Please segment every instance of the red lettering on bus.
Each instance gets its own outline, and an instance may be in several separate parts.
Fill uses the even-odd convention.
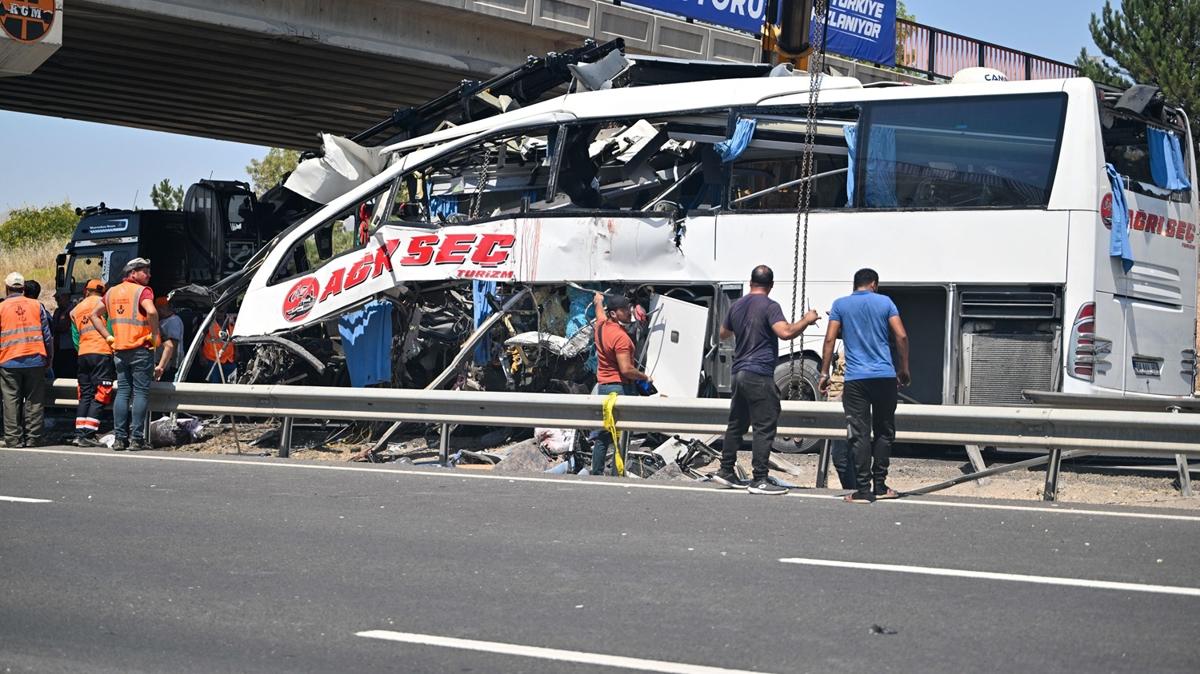
[[[434,263],[439,265],[444,264],[461,264],[465,262],[470,251],[477,238],[476,234],[447,234],[437,253]]]
[[[407,251],[408,254],[400,260],[400,264],[404,266],[424,266],[429,264],[433,260],[434,250],[434,245],[438,243],[439,236],[430,234],[432,235],[416,235],[410,241]]]
[[[499,266],[507,260],[515,241],[515,236],[508,234],[483,234],[470,261],[478,266],[487,267]]]

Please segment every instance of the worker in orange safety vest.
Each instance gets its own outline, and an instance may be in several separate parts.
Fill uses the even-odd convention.
[[[207,365],[206,380],[210,383],[232,383],[237,369],[237,353],[231,335],[236,319],[236,314],[215,313],[204,339],[202,351],[202,356]]]
[[[90,279],[85,286],[85,296],[70,312],[71,333],[77,353],[77,374],[79,402],[75,424],[76,434],[72,444],[82,447],[101,447],[96,438],[100,425],[100,415],[104,405],[112,402],[114,371],[112,347],[92,324],[91,315],[101,302],[106,287],[100,279]]]
[[[39,301],[24,297],[25,279],[20,273],[12,272],[5,279],[6,298],[0,302],[0,399],[3,411],[5,444],[9,447],[32,447],[40,445],[44,422],[44,403],[47,373],[51,365],[52,341],[49,318]]]
[[[160,343],[159,317],[154,302],[154,293],[148,286],[150,282],[150,260],[139,257],[129,261],[123,268],[123,282],[109,289],[92,313],[92,323],[98,332],[113,347],[117,386],[117,391],[113,405],[115,442],[112,448],[117,451],[149,449],[145,439],[150,385],[154,374],[154,351]],[[106,318],[113,328],[109,332]]]

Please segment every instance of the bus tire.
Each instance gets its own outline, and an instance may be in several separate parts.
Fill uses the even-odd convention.
[[[774,379],[782,400],[803,400],[818,401],[824,399],[818,388],[819,372],[819,365],[813,358],[795,357],[794,373],[790,363],[785,361],[777,366],[774,373]],[[821,440],[817,438],[777,435],[773,444],[773,451],[790,454],[811,452],[819,449]]]

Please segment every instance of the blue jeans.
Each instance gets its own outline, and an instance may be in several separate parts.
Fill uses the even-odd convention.
[[[154,365],[153,350],[144,347],[114,352],[117,388],[113,404],[114,414],[114,434],[117,441],[144,442],[150,385],[153,378]],[[130,417],[131,397],[132,395],[132,428]]]
[[[611,433],[604,429],[592,433],[593,446],[591,475],[603,475],[608,451],[612,443]],[[625,385],[620,383],[613,383],[609,384],[598,384],[595,394],[607,397],[609,393],[615,392],[619,395],[630,395]]]

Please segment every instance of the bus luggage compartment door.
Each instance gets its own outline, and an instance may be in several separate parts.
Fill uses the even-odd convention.
[[[946,338],[948,317],[948,290],[943,287],[909,287],[893,286],[880,289],[880,293],[888,296],[895,303],[909,338],[911,385],[900,390],[901,400],[926,404],[942,404],[946,372]],[[893,352],[893,362],[898,364]]]

